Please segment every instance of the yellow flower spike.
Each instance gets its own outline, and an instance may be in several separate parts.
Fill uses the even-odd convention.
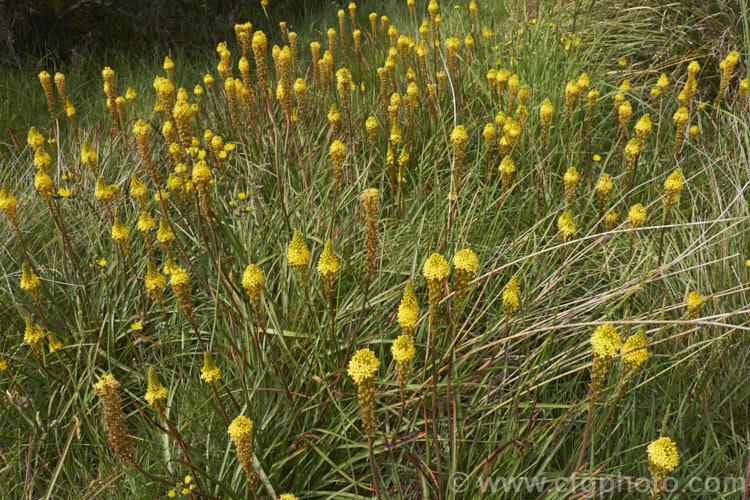
[[[258,267],[254,264],[249,264],[243,273],[242,278],[242,286],[250,297],[258,296],[264,284],[264,276]]]
[[[338,190],[343,174],[343,165],[346,148],[340,140],[334,140],[329,148],[329,154],[332,160],[334,177],[334,184],[337,190]]]
[[[620,106],[618,112],[618,123],[622,134],[626,134],[626,130],[632,114],[632,106],[629,101],[625,100]]]
[[[415,328],[419,316],[417,299],[411,281],[407,281],[402,298],[398,307],[397,318],[402,330],[402,335],[411,335]]]
[[[686,313],[686,320],[692,320],[697,318],[699,311],[704,304],[706,299],[699,291],[695,290],[688,294],[686,301],[686,305],[688,309]]]
[[[42,171],[38,171],[35,176],[34,185],[40,196],[41,196],[46,200],[50,200],[53,193],[53,185],[52,180],[46,172]]]
[[[174,239],[174,234],[164,218],[160,218],[159,226],[157,233],[157,239],[164,248],[169,249]]]
[[[189,273],[177,265],[172,265],[169,271],[170,279],[170,283],[178,302],[179,306],[187,318],[192,318],[194,315],[189,283]]]
[[[648,114],[644,114],[638,121],[635,126],[635,130],[638,140],[640,146],[642,146],[650,133],[652,129],[652,125]]]
[[[664,192],[667,205],[670,206],[676,203],[680,192],[684,186],[684,179],[680,168],[676,168],[667,178],[664,183]]]
[[[430,282],[437,282],[439,283],[446,279],[449,273],[449,267],[444,257],[437,253],[433,253],[426,261],[423,267],[423,276]]]
[[[506,155],[502,159],[498,169],[501,175],[502,189],[503,194],[507,193],[511,184],[513,175],[516,170],[515,164],[512,158]]]
[[[296,496],[290,493],[284,493],[286,494],[282,494],[279,498],[279,500],[300,500]]]
[[[44,148],[40,148],[35,151],[34,158],[34,164],[38,170],[45,173],[49,173],[49,167],[51,163],[51,159],[50,155],[46,152]]]
[[[18,228],[17,217],[17,208],[18,204],[16,199],[5,185],[0,190],[0,208],[13,227],[17,229]]]
[[[546,138],[548,134],[552,117],[554,112],[554,109],[550,101],[547,97],[540,107],[540,119],[542,127],[542,133],[543,139],[546,143]]]
[[[31,148],[35,151],[39,149],[44,147],[44,138],[40,132],[36,128],[32,126],[29,131],[27,138],[27,142]]]
[[[116,218],[111,230],[112,239],[118,243],[125,248],[127,248],[127,239],[129,235],[129,231],[120,219]]]
[[[647,448],[648,464],[649,471],[652,476],[651,499],[659,499],[665,476],[679,465],[679,454],[675,443],[669,437],[660,437],[649,444]]]
[[[496,130],[493,123],[489,123],[485,125],[482,134],[485,142],[485,146],[489,149],[493,146],[496,136]]]
[[[639,330],[622,343],[620,350],[622,362],[627,372],[636,370],[648,359],[649,355],[647,348],[646,349],[647,342],[645,330]]]
[[[611,179],[609,174],[603,174],[600,178],[597,183],[596,190],[599,206],[600,212],[603,211],[604,206],[609,195],[614,188],[614,184]]]
[[[659,89],[663,91],[664,90],[669,86],[669,80],[666,74],[662,73],[658,80],[656,85]]]
[[[129,189],[130,193],[139,203],[142,208],[145,204],[147,197],[147,187],[137,175],[134,172],[131,176],[130,188]]]
[[[327,285],[331,283],[337,273],[339,266],[339,262],[333,250],[332,242],[329,238],[324,245],[324,250],[319,258],[316,270],[320,276],[324,279]]]
[[[142,212],[139,217],[139,219],[137,224],[138,230],[142,233],[146,234],[152,228],[157,227],[152,217],[146,212]]]
[[[33,295],[37,293],[40,283],[39,279],[35,273],[33,273],[27,264],[23,262],[22,267],[22,275],[20,279],[20,284],[21,288]]]
[[[58,72],[54,76],[54,80],[56,88],[57,88],[61,103],[65,104],[68,100],[66,90],[66,79],[64,74]]]
[[[558,219],[557,224],[559,232],[560,238],[562,242],[566,242],[570,237],[574,235],[576,230],[574,219],[572,211],[568,210],[561,215]]]
[[[415,356],[415,350],[412,337],[409,335],[401,334],[391,346],[391,353],[396,364],[401,398],[405,398],[406,387],[409,373],[409,365]]]
[[[154,407],[160,406],[166,398],[167,394],[166,388],[162,384],[158,377],[154,368],[150,366],[147,373],[147,391],[144,397],[149,406]]]
[[[626,164],[627,166],[628,172],[631,172],[634,167],[639,156],[641,150],[639,141],[636,139],[630,139],[627,143],[625,147]]]
[[[696,61],[692,61],[688,66],[687,71],[688,69],[688,75],[691,77],[695,77],[700,70],[700,66],[698,62]]]
[[[300,231],[296,230],[290,243],[287,250],[287,258],[289,265],[299,271],[307,268],[310,258],[310,253]]]
[[[332,104],[327,115],[327,118],[332,127],[336,130],[338,125],[340,121],[340,115],[336,104]]]
[[[147,267],[147,273],[144,282],[147,289],[156,300],[160,300],[161,295],[166,285],[166,280],[163,274],[149,261]]]
[[[454,174],[455,188],[456,192],[460,192],[462,167],[465,148],[468,139],[468,135],[464,126],[462,125],[457,125],[453,130],[450,135],[451,144],[453,149],[454,157]]]
[[[564,192],[566,200],[569,206],[571,206],[575,195],[575,191],[577,183],[578,183],[579,175],[575,167],[570,167],[565,173],[563,177]]]
[[[50,116],[54,123],[55,117],[55,107],[53,90],[52,85],[52,79],[50,74],[45,71],[41,71],[38,76],[40,83],[43,89],[47,103]]]
[[[614,325],[606,323],[597,327],[591,336],[590,342],[592,353],[594,357],[591,376],[589,409],[601,391],[606,378],[609,362],[619,351],[621,347],[621,339]]]
[[[518,282],[517,276],[513,275],[504,289],[502,295],[504,314],[508,317],[518,309],[520,305],[520,288]]]
[[[610,231],[614,228],[614,227],[617,222],[618,218],[618,213],[614,210],[610,210],[605,216],[604,221],[605,219],[605,226],[609,232]]]
[[[677,155],[681,149],[684,139],[685,130],[689,119],[689,113],[687,108],[683,106],[678,109],[673,116],[673,121],[676,126],[675,150],[674,154]]]
[[[361,201],[366,225],[365,232],[366,265],[368,280],[375,270],[377,265],[378,235],[378,217],[379,191],[375,188],[370,188],[363,191],[361,195]]]
[[[565,98],[566,110],[568,121],[570,119],[573,109],[575,102],[578,97],[580,89],[576,80],[570,80],[567,84],[565,88]]]
[[[454,313],[456,320],[459,318],[466,298],[469,283],[476,273],[479,267],[479,262],[477,256],[473,250],[467,248],[459,251],[453,256],[452,263],[455,271],[453,287],[455,295],[456,309]]]
[[[358,388],[358,399],[361,410],[362,424],[368,438],[374,438],[376,421],[375,413],[374,384],[374,377],[379,367],[379,362],[373,351],[369,349],[360,349],[354,354],[350,360],[347,373],[354,381]]]
[[[253,467],[252,439],[253,422],[245,416],[237,416],[231,423],[228,428],[228,433],[231,437],[236,449],[238,460],[244,471],[248,482],[252,486],[256,479],[256,474]]]
[[[214,384],[220,380],[221,380],[221,372],[219,368],[215,363],[210,353],[206,351],[204,354],[204,361],[203,365],[201,369],[201,373],[200,378],[206,383],[210,384]]]
[[[39,354],[40,350],[40,345],[45,337],[45,333],[39,325],[28,317],[25,318],[24,342],[31,346],[32,349],[35,354]]]
[[[637,228],[642,225],[646,218],[646,214],[645,209],[642,204],[638,203],[631,207],[628,213],[628,221],[631,228]]]

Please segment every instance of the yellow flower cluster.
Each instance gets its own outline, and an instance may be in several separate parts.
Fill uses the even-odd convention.
[[[36,274],[32,272],[28,265],[26,263],[22,263],[22,275],[20,279],[20,287],[30,293],[35,294],[40,284],[39,280]]]
[[[678,195],[684,186],[684,179],[680,168],[676,168],[668,177],[665,181],[664,186],[667,205],[671,205],[677,202]]]
[[[292,267],[298,270],[306,268],[308,266],[310,258],[310,253],[300,231],[296,230],[288,247],[287,252],[287,260]]]
[[[641,226],[644,222],[646,218],[646,214],[645,209],[642,204],[638,203],[631,207],[628,213],[628,221],[631,228],[637,228]]]
[[[622,362],[628,370],[633,370],[638,368],[648,359],[649,355],[648,351],[646,348],[647,340],[645,334],[645,330],[639,330],[622,343],[620,350]]]
[[[24,342],[30,345],[36,353],[38,351],[39,345],[44,339],[45,335],[41,327],[35,322],[28,318],[26,318],[26,324],[24,334]]]
[[[402,332],[409,335],[413,332],[419,317],[417,299],[413,287],[412,282],[408,281],[405,287],[402,299],[399,304],[397,316],[399,324],[402,328]]]
[[[214,384],[220,380],[221,380],[221,373],[219,367],[215,363],[212,358],[209,352],[205,351],[204,354],[204,363],[201,369],[201,373],[200,378],[206,383],[210,384]]]
[[[679,455],[675,443],[668,437],[660,437],[648,445],[647,450],[649,464],[649,468],[654,472],[663,475],[675,469],[679,463]]]
[[[368,349],[359,349],[351,359],[348,366],[348,375],[354,380],[355,384],[360,385],[364,383],[367,380],[373,379],[379,367],[379,362],[372,350]]]
[[[520,290],[516,274],[511,278],[503,291],[502,297],[503,301],[503,307],[505,315],[509,316],[518,309],[520,305],[519,290]]]
[[[574,235],[576,230],[574,218],[572,211],[568,210],[561,215],[558,219],[557,224],[561,240],[565,242],[572,236]]]
[[[473,275],[478,270],[479,264],[476,254],[470,249],[462,249],[454,255],[452,262],[455,269],[465,273],[468,275]]]
[[[398,363],[408,364],[415,358],[415,350],[412,338],[410,335],[405,335],[401,334],[394,342],[391,348],[391,352],[395,361]]]
[[[337,257],[336,257],[332,247],[332,242],[329,238],[325,244],[323,251],[317,265],[317,273],[326,280],[332,280],[339,268],[339,263]]]
[[[166,399],[167,393],[166,389],[162,384],[159,379],[154,368],[150,367],[147,374],[147,391],[144,398],[151,407],[154,407],[162,401]]]
[[[593,355],[598,358],[609,359],[616,355],[620,349],[621,345],[621,340],[614,325],[606,323],[597,327],[591,337],[591,346]]]
[[[249,296],[254,296],[260,293],[264,283],[264,276],[258,267],[254,264],[249,264],[243,273],[242,278],[242,284]]]
[[[449,271],[449,267],[445,259],[441,254],[433,253],[426,261],[423,267],[423,276],[429,281],[436,282],[440,282],[447,278]]]
[[[235,443],[252,435],[253,423],[247,416],[237,416],[231,423],[228,428],[228,432]]]

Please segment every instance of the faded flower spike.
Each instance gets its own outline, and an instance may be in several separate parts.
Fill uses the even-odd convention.
[[[111,374],[106,374],[99,377],[97,382],[94,385],[94,391],[101,399],[102,405],[104,409],[105,420],[109,435],[110,442],[115,452],[123,462],[132,463],[135,459],[135,453],[125,420],[124,415],[117,390],[119,383]]]

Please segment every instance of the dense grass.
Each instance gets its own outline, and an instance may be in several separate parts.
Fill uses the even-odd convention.
[[[421,102],[408,129],[403,102],[398,117],[408,158],[401,182],[393,183],[399,168],[386,166],[390,128],[376,70],[388,57],[389,36],[370,36],[369,11],[387,12],[392,24],[415,39],[427,5],[418,4],[413,21],[404,4],[373,2],[358,5],[357,20],[362,30],[362,58],[337,49],[335,71],[346,65],[353,75],[351,116],[342,111],[335,81],[326,90],[312,84],[309,41],[327,48],[326,28],[338,28],[334,8],[299,22],[298,58],[293,77],[307,80],[307,102],[293,125],[274,96],[261,100],[232,124],[213,46],[174,54],[174,85],[191,91],[209,71],[217,81],[200,102],[200,127],[192,125],[203,149],[205,127],[236,146],[222,166],[210,154],[212,215],[206,215],[205,196],[176,194],[160,204],[136,147],[132,126],[138,118],[152,124],[151,153],[163,179],[176,167],[162,135],[153,83],[166,53],[135,61],[127,55],[56,68],[40,62],[39,70],[64,69],[79,125],[74,131],[59,108],[53,125],[35,72],[13,72],[4,81],[1,183],[17,197],[21,240],[7,222],[0,223],[0,277],[1,356],[8,363],[0,384],[8,392],[0,423],[0,476],[7,498],[152,498],[183,489],[174,485],[191,473],[195,497],[264,498],[292,492],[301,498],[364,498],[378,494],[383,498],[566,498],[576,495],[607,496],[584,479],[649,477],[646,446],[659,436],[671,436],[680,451],[680,465],[672,474],[684,489],[692,478],[744,476],[748,458],[747,416],[750,391],[746,383],[750,244],[747,193],[750,168],[747,105],[737,99],[738,75],[747,65],[747,34],[735,39],[741,62],[718,110],[713,108],[719,62],[703,59],[688,124],[701,128],[674,156],[676,95],[685,83],[687,61],[658,65],[646,54],[614,44],[612,25],[624,30],[632,15],[540,1],[536,6],[483,2],[473,31],[466,3],[441,5],[439,58],[428,48],[426,73],[409,51]],[[151,252],[136,227],[140,208],[128,190],[133,172],[149,185],[148,212],[168,220],[175,233],[174,262],[189,272],[195,321],[181,311],[171,287],[165,289],[163,313],[144,287],[148,260],[164,271],[168,255],[157,243]],[[589,444],[579,460],[592,366],[590,334],[604,323],[614,324],[623,339],[644,328],[650,356],[619,398],[620,355],[615,357],[592,416]],[[501,110],[516,115],[486,81],[488,70],[505,67],[531,88],[527,121],[517,145],[510,152],[517,170],[503,193],[497,138],[487,149],[481,131]],[[443,284],[437,337],[429,336],[428,287],[421,268],[433,251],[450,259],[463,247],[475,251],[480,262],[463,315],[458,316],[453,275]],[[421,314],[414,336],[416,351],[403,404],[390,349],[400,330],[396,313],[407,280],[412,279]],[[109,433],[93,385],[104,372],[115,376],[138,467],[122,462],[108,442]],[[381,363],[375,377],[377,432],[370,444],[362,429],[356,387],[346,370],[350,356],[362,347],[372,349]],[[29,123],[58,141],[50,174],[57,186],[71,189],[72,197],[43,200],[34,189],[34,153],[25,142]],[[633,108],[628,133],[647,112],[653,125],[632,175],[628,173],[613,102],[625,77],[632,83],[624,93]],[[479,487],[483,478],[535,476],[550,482],[575,472],[585,481],[569,491],[489,494]],[[225,415],[250,417],[257,488],[249,488],[230,439]],[[104,64],[114,68],[119,95],[131,86],[138,94],[123,131],[112,126],[99,73]],[[379,189],[377,268],[368,277],[361,192],[372,187]],[[601,94],[588,129],[586,95],[566,121],[565,85],[584,71]],[[97,151],[101,179],[122,189],[109,211],[94,196],[96,181],[80,157],[84,139]],[[302,231],[311,253],[309,295],[286,259],[287,246],[295,230]],[[445,38],[462,39],[455,70],[433,109],[426,88],[446,66]],[[252,262],[264,272],[261,326],[241,283],[242,272]],[[341,263],[329,301],[315,266],[329,237]],[[63,348],[49,353],[45,343],[37,353],[23,342],[26,316],[57,336]],[[153,367],[168,393],[164,407],[171,426],[145,401],[147,368]],[[469,132],[458,196],[450,201],[456,178],[451,132],[460,124]],[[686,184],[665,221],[664,181],[679,165]],[[346,145],[343,180],[337,193],[328,150],[335,138]],[[34,269],[44,286],[37,301],[18,285],[24,262]],[[215,391],[200,378],[205,355],[198,334],[222,372]],[[520,308],[506,317],[502,292],[514,274],[520,283]],[[555,108],[546,148],[542,141],[539,107],[547,97]],[[602,173],[611,174],[615,187],[600,212],[595,186]],[[577,230],[567,241],[558,236],[558,217],[570,207]],[[110,237],[114,215],[128,227],[127,252]],[[268,49],[282,42],[276,18],[254,25],[268,34]],[[648,219],[632,231],[625,216],[634,203],[643,203]],[[574,195],[565,200],[562,175],[572,165],[580,174]],[[697,289],[707,298],[696,316],[687,316],[686,295]],[[739,498],[742,485],[721,491],[685,494],[690,498]],[[665,67],[671,83],[660,100],[648,96]],[[231,32],[225,35],[235,77],[240,51]],[[406,69],[396,56],[397,93],[406,95]],[[466,492],[449,488],[457,472],[470,477]],[[372,114],[380,124],[371,143],[363,122]],[[342,112],[337,130],[325,118],[334,102]],[[559,41],[575,28],[581,43],[568,49]],[[475,43],[469,64],[463,39],[471,30]],[[670,43],[645,27],[637,38]],[[634,488],[614,498],[642,498],[648,494]],[[609,209],[620,214],[611,230],[603,219]]]

